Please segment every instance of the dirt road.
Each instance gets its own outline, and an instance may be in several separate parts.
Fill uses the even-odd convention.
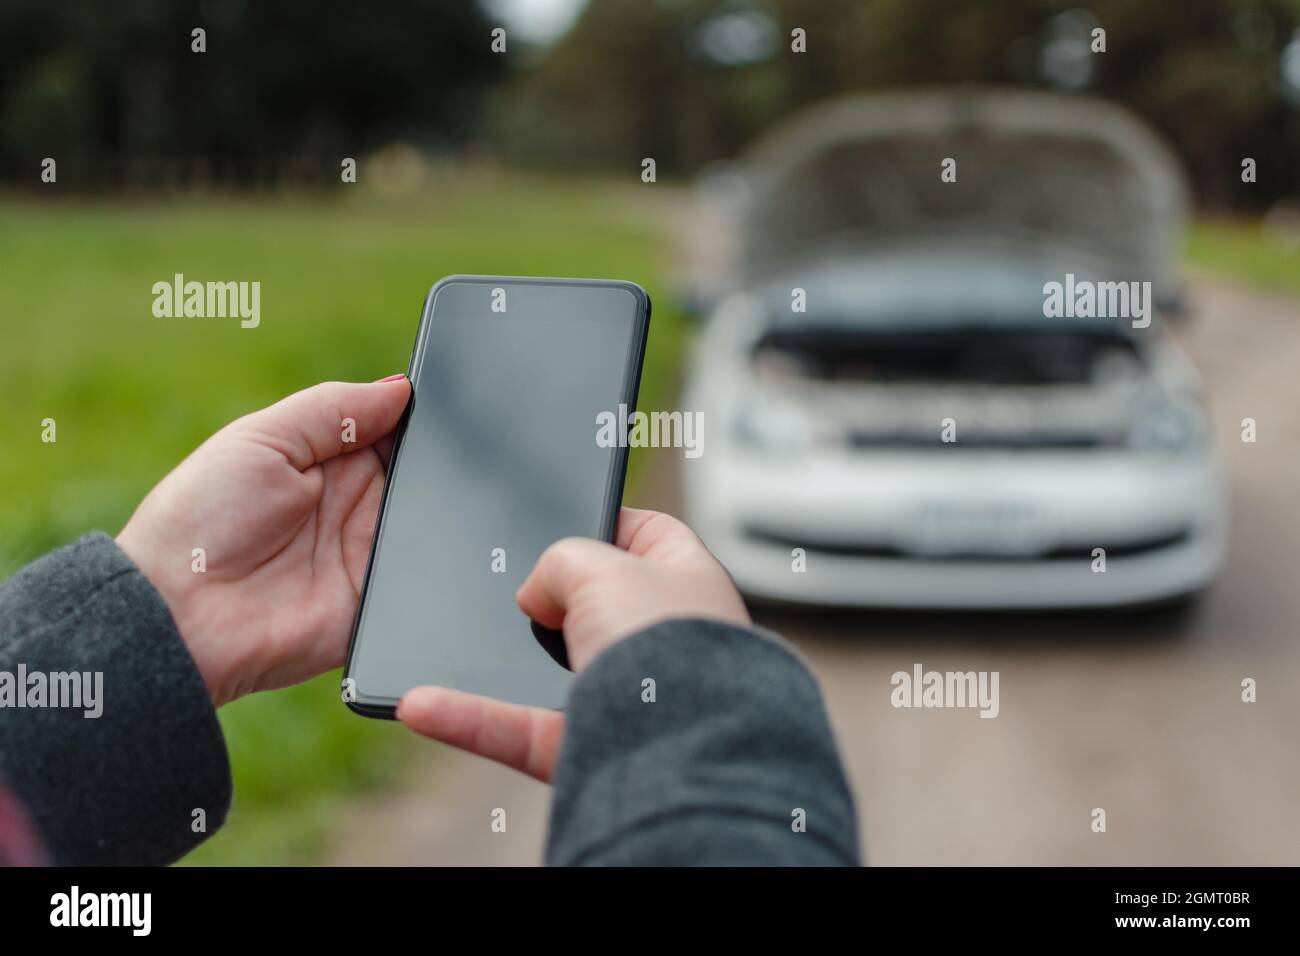
[[[1192,286],[1196,314],[1181,336],[1209,382],[1213,415],[1232,489],[1232,541],[1225,575],[1192,615],[760,615],[760,622],[784,633],[806,653],[822,682],[858,802],[866,859],[874,864],[1300,864],[1300,446],[1300,304],[1203,278]],[[329,862],[412,864],[539,863],[546,816],[547,789],[517,774],[438,748],[401,791],[367,800],[345,814]],[[997,719],[980,719],[974,710],[893,709],[889,675],[919,663],[933,670],[999,670],[1001,711]],[[652,451],[652,479],[629,504],[677,511],[671,451]],[[1258,443],[1242,444],[1239,424],[1245,416],[1258,421]],[[1258,680],[1258,702],[1241,702],[1241,680]],[[1092,832],[1093,808],[1106,809],[1106,833]],[[492,832],[492,813],[506,809],[506,833]]]

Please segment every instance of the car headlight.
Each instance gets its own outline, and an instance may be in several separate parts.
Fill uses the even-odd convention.
[[[1128,436],[1128,445],[1135,450],[1165,452],[1184,451],[1195,447],[1201,442],[1204,431],[1203,413],[1195,403],[1188,400],[1165,400],[1138,414],[1130,428]]]
[[[737,441],[745,446],[768,451],[790,452],[805,449],[812,443],[812,422],[808,415],[798,408],[784,403],[760,402],[750,402],[739,408],[734,415],[732,432]]]

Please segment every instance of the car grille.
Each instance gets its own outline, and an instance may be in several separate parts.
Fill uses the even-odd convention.
[[[888,434],[853,431],[846,436],[846,444],[852,449],[891,449],[952,451],[966,449],[1018,450],[1069,449],[1090,449],[1112,447],[1123,443],[1095,435],[1077,434],[1044,435],[1034,434],[962,435],[959,442],[943,443],[937,431],[930,435],[908,434]]]
[[[1182,545],[1190,539],[1191,532],[1187,529],[1164,535],[1118,543],[1095,542],[1074,546],[1060,546],[1038,554],[1017,556],[998,553],[980,552],[973,549],[952,552],[939,556],[928,554],[916,554],[888,543],[824,541],[804,536],[797,537],[747,524],[743,529],[744,537],[752,542],[780,547],[784,549],[801,548],[811,555],[816,553],[840,556],[924,561],[947,560],[960,561],[985,560],[993,562],[1021,561],[1030,562],[1092,560],[1094,548],[1104,548],[1107,558],[1142,555]]]

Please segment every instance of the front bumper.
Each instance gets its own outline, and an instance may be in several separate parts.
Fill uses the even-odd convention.
[[[826,606],[960,609],[1100,607],[1155,603],[1200,590],[1214,578],[1222,562],[1227,531],[1220,474],[1212,456],[1161,459],[1124,452],[979,453],[953,449],[891,454],[839,454],[793,461],[767,460],[721,448],[684,466],[688,519],[748,596]],[[1105,571],[1099,571],[1093,548],[1105,548]]]

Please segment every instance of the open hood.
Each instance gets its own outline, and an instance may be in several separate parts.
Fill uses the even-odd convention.
[[[870,254],[933,240],[1030,248],[1048,246],[1069,258],[1072,250],[1091,263],[1104,263],[1108,279],[1151,281],[1157,302],[1176,301],[1178,240],[1187,215],[1187,188],[1179,162],[1153,132],[1121,107],[1080,96],[1008,90],[962,90],[866,95],[838,100],[805,112],[765,137],[742,163],[749,194],[741,213],[738,264],[744,281],[757,282],[832,256]],[[949,156],[956,161],[956,182],[941,181],[941,163]]]

